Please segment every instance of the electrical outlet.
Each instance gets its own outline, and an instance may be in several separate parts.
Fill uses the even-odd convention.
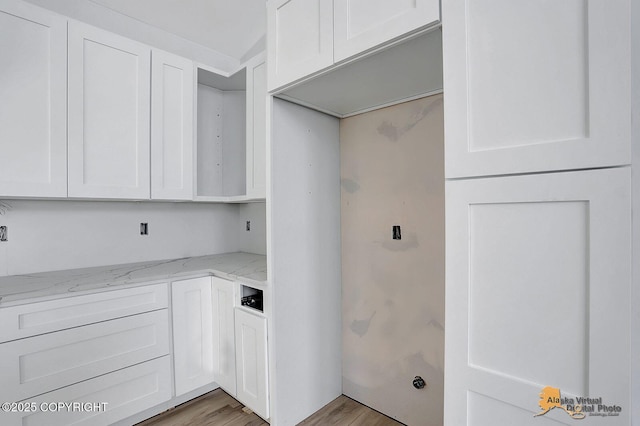
[[[8,241],[8,227],[6,226],[0,226],[0,242],[4,242]]]
[[[148,235],[148,223],[140,223],[140,235]]]
[[[401,240],[401,229],[399,225],[394,225],[392,228],[392,238],[395,240]]]
[[[246,221],[246,231],[250,231],[251,229],[251,223],[250,221]]]

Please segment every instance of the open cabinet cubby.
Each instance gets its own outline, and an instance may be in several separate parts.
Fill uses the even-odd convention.
[[[203,201],[233,201],[246,196],[246,68],[229,77],[222,76],[202,68],[197,68],[197,98],[196,107],[197,111],[196,164],[196,199]]]
[[[244,307],[256,310],[260,312],[264,312],[263,292],[262,290],[251,287],[245,285],[241,285],[240,300],[240,305]]]

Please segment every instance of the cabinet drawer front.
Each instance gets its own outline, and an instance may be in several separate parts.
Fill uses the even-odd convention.
[[[5,413],[0,413],[0,420],[3,425],[16,426],[44,426],[89,425],[93,426],[108,425],[131,416],[166,401],[171,398],[171,373],[169,355],[131,367],[30,399],[24,402],[35,404],[36,412],[10,415]],[[57,406],[49,405],[57,402],[91,404],[91,410],[68,410],[64,408],[58,410]],[[95,403],[98,409],[93,409]]]
[[[168,310],[161,310],[152,312],[14,341],[0,345],[0,357],[3,361],[0,367],[0,401],[17,401],[31,397],[158,357],[169,354],[168,335]]]
[[[0,309],[0,342],[4,342],[45,333],[141,313],[168,307],[168,290],[166,284],[153,285],[67,298]]]

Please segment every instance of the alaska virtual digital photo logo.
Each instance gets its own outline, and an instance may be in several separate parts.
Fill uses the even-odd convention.
[[[564,411],[571,417],[578,420],[583,419],[587,416],[595,416],[600,417],[617,416],[622,412],[622,407],[615,405],[609,405],[603,404],[602,397],[593,398],[587,397],[562,397],[559,388],[549,386],[544,387],[539,395],[538,405],[542,411],[534,415],[534,417],[545,415],[550,411],[554,409],[558,409]]]

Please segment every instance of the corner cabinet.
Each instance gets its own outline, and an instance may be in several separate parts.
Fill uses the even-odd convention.
[[[126,38],[77,22],[69,22],[68,79],[69,83],[68,128],[68,193],[69,197],[113,198],[123,199],[150,199],[149,121],[150,117],[150,48]]]
[[[23,2],[2,2],[0,14],[0,39],[2,43],[0,91],[0,146],[2,150],[2,162],[0,166],[0,196],[63,197],[67,196],[66,107],[67,66],[66,61],[67,23],[65,18]]]
[[[194,67],[192,61],[169,53],[153,49],[152,54],[151,77],[151,198],[159,200],[191,200],[193,196],[193,135]]]
[[[265,419],[269,419],[268,376],[267,347],[267,321],[265,317],[249,312],[244,308],[235,308],[235,317],[236,356],[237,376],[237,398],[252,409],[255,413]]]

